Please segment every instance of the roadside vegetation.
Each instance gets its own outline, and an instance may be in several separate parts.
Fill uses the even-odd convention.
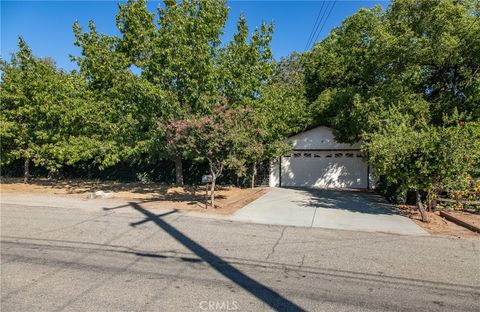
[[[421,201],[443,195],[478,199],[479,195],[475,182],[480,172],[480,28],[478,0],[450,1],[422,0],[393,1],[385,11],[378,7],[358,11],[307,52],[276,61],[270,48],[274,26],[266,23],[251,31],[244,16],[239,17],[236,34],[230,42],[220,41],[229,12],[225,1],[168,0],[154,13],[147,9],[145,0],[122,3],[115,18],[120,36],[99,33],[92,20],[84,30],[77,21],[73,25],[76,46],[81,49],[81,54],[72,58],[79,70],[66,72],[56,67],[53,61],[36,57],[21,36],[17,52],[1,63],[1,149],[2,173],[9,172],[21,162],[26,183],[33,168],[40,168],[52,178],[71,172],[87,176],[90,171],[105,172],[115,167],[139,171],[134,174],[140,180],[162,180],[182,185],[200,174],[212,175],[211,205],[214,205],[215,184],[242,180],[243,185],[255,185],[258,166],[288,151],[285,137],[310,127],[321,125],[333,127],[337,140],[351,143],[359,140],[378,179],[378,189],[395,202],[405,202],[409,194],[415,194],[424,221],[428,220]],[[156,166],[160,171],[146,170]]]

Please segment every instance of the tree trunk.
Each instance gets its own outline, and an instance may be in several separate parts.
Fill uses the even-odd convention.
[[[59,180],[60,174],[60,170],[58,169],[54,171],[49,171],[47,177],[48,180]]]
[[[30,178],[29,167],[30,161],[27,157],[24,161],[24,183],[28,183]]]
[[[212,208],[215,208],[215,202],[214,204],[215,198],[214,199],[215,195],[214,196],[216,181],[216,176],[214,175],[212,175],[212,180],[210,192],[211,198],[211,204]]]
[[[176,181],[176,185],[178,186],[182,186],[184,185],[183,174],[182,158],[180,156],[176,156],[175,161],[175,165]]]
[[[221,176],[223,169],[223,164],[215,164],[212,160],[208,159],[209,163],[211,176],[212,177],[210,193],[211,193],[211,204],[212,208],[215,208],[215,195],[216,179]]]
[[[431,194],[428,194],[427,197],[427,210],[428,212],[432,212],[434,209],[433,207],[435,199],[434,198]]]
[[[255,186],[255,177],[257,173],[257,163],[255,162],[254,161],[253,166],[251,181],[251,188],[253,189]]]
[[[428,216],[426,211],[425,210],[421,200],[420,192],[416,191],[416,199],[417,207],[421,215],[422,221],[423,222],[429,222]]]
[[[205,209],[208,209],[208,181],[206,184],[205,202]]]

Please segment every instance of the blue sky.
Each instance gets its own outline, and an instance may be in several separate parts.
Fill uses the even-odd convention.
[[[77,55],[81,52],[73,44],[74,38],[72,30],[72,24],[76,19],[85,29],[89,20],[93,20],[99,32],[110,34],[118,34],[115,24],[115,16],[117,12],[117,1],[9,1],[1,0],[1,57],[8,60],[10,53],[17,49],[18,36],[22,35],[32,49],[35,55],[42,57],[50,57],[54,59],[59,67],[70,70],[77,66],[68,59],[70,54]],[[263,21],[275,23],[275,32],[273,36],[272,46],[274,57],[278,59],[295,51],[300,52],[304,51],[308,39],[320,9],[323,7],[322,12],[324,27],[318,36],[318,40],[324,38],[331,29],[341,24],[344,19],[362,7],[370,8],[376,5],[387,6],[390,1],[339,1],[271,1],[227,1],[230,8],[229,18],[225,30],[224,41],[229,41],[236,29],[236,22],[241,12],[245,14],[249,25],[252,29]],[[156,1],[149,1],[148,8],[153,11],[162,2]],[[331,8],[331,14],[326,18]]]

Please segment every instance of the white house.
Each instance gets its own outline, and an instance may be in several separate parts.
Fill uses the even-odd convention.
[[[271,163],[269,185],[272,187],[307,187],[330,188],[348,188],[367,189],[371,188],[370,174],[370,170],[364,155],[360,152],[360,143],[352,144],[344,144],[336,142],[332,133],[332,129],[322,126],[294,135],[288,139],[291,143],[293,148],[291,153],[283,156]]]

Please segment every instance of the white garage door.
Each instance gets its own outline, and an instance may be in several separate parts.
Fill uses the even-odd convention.
[[[335,188],[368,188],[368,166],[359,151],[301,151],[295,151],[281,158],[281,186],[306,187]]]

